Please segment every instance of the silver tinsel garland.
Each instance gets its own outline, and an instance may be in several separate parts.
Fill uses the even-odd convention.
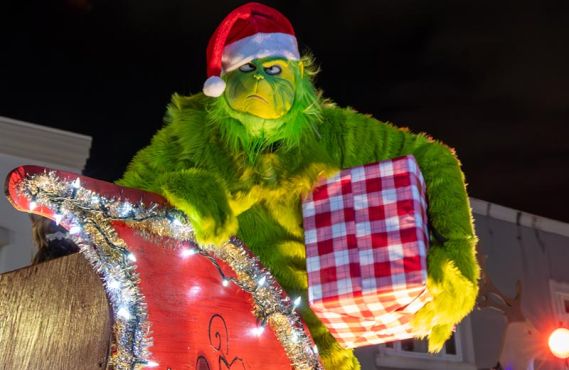
[[[316,349],[303,329],[303,325],[295,309],[300,303],[300,297],[293,301],[284,293],[274,278],[244,246],[238,239],[233,238],[220,247],[212,245],[198,245],[195,241],[191,225],[183,213],[175,209],[141,202],[133,203],[117,198],[106,198],[82,186],[79,178],[72,180],[60,179],[54,171],[27,176],[20,184],[18,191],[26,196],[32,208],[43,206],[53,211],[55,220],[67,226],[70,238],[80,247],[82,252],[103,279],[106,292],[111,305],[113,316],[114,347],[109,365],[116,369],[135,369],[156,366],[149,351],[152,341],[144,297],[139,290],[139,277],[136,271],[136,259],[112,226],[112,221],[122,221],[145,237],[171,241],[163,247],[180,248],[181,241],[190,245],[189,253],[196,253],[208,259],[222,276],[224,285],[231,282],[250,294],[253,300],[253,312],[259,323],[259,335],[267,323],[282,345],[295,369],[322,369]],[[235,272],[236,278],[226,277],[216,259],[223,261]]]

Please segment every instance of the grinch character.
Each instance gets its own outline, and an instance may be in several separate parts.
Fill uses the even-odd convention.
[[[207,49],[207,78],[202,93],[189,96],[174,95],[167,111],[165,125],[154,137],[151,143],[134,157],[119,184],[161,194],[189,217],[199,242],[220,244],[235,234],[246,243],[290,295],[301,295],[306,303],[307,281],[301,200],[312,190],[318,180],[343,169],[409,154],[415,155],[426,181],[431,229],[436,236],[428,253],[428,288],[433,299],[418,312],[413,323],[417,333],[428,333],[429,351],[438,351],[450,335],[454,327],[473,307],[477,293],[478,267],[475,256],[476,238],[463,176],[457,159],[451,149],[423,134],[415,134],[346,108],[340,108],[322,97],[312,83],[316,70],[310,56],[300,56],[293,28],[288,20],[276,10],[258,3],[249,3],[236,9],[225,18],[212,36]],[[325,369],[356,369],[360,366],[351,349],[342,348],[305,304],[301,312],[319,349]]]

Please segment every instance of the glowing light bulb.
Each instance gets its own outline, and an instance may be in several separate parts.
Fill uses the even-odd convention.
[[[76,178],[74,182],[72,184],[73,187],[77,189],[81,187],[80,179],[78,178]]]
[[[223,279],[222,281],[222,285],[225,287],[227,287],[229,284],[229,280],[227,279]]]
[[[29,209],[33,211],[37,206],[37,203],[35,201],[31,201],[29,204]]]
[[[130,261],[135,262],[137,261],[136,256],[134,254],[130,253],[129,253],[127,257]]]
[[[266,276],[264,276],[260,278],[258,282],[258,285],[261,286],[265,285],[266,281]]]
[[[55,214],[54,218],[57,225],[59,225],[63,217],[63,215],[59,214]]]
[[[265,330],[265,327],[263,326],[259,326],[252,329],[252,334],[258,337],[262,335]]]
[[[313,347],[313,351],[316,355],[317,354],[319,353],[318,348],[315,344]]]
[[[128,216],[132,210],[132,207],[130,203],[126,202],[126,204],[125,202],[121,208],[121,216],[124,217]]]
[[[293,302],[293,304],[294,308],[297,308],[301,303],[301,297],[297,297]]]
[[[559,328],[554,330],[550,336],[548,341],[549,347],[553,355],[561,359],[565,359],[569,358],[569,330],[565,328]]]
[[[72,226],[69,230],[69,234],[74,235],[72,234],[77,234],[81,232],[81,227],[79,225],[76,225]]]
[[[109,279],[111,280],[108,280],[107,286],[110,290],[111,289],[115,290],[120,288],[120,283],[119,281],[114,279]]]
[[[293,343],[297,343],[298,341],[298,334],[295,332],[293,332],[291,336],[291,340]]]
[[[117,317],[118,316],[126,320],[129,320],[131,316],[129,311],[127,307],[123,307],[119,308],[119,309],[117,313]]]
[[[153,361],[148,361],[145,366],[148,367],[157,367],[160,365],[157,362]]]
[[[187,258],[195,254],[196,252],[194,249],[190,248],[185,248],[181,250],[180,255],[183,258]]]

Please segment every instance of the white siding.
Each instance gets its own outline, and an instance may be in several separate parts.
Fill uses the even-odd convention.
[[[37,165],[80,173],[88,157],[91,143],[91,137],[54,129],[6,118],[0,116],[0,180],[3,184],[8,173],[13,169],[19,166],[28,164]],[[31,230],[31,222],[28,215],[15,210],[4,196],[0,196],[0,273],[23,267],[29,265],[35,251],[33,246]]]

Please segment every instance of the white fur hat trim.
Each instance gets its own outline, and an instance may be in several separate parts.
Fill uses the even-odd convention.
[[[222,95],[225,89],[226,85],[225,81],[221,77],[217,76],[210,76],[205,82],[202,89],[203,93],[207,96],[214,97],[218,97]]]

